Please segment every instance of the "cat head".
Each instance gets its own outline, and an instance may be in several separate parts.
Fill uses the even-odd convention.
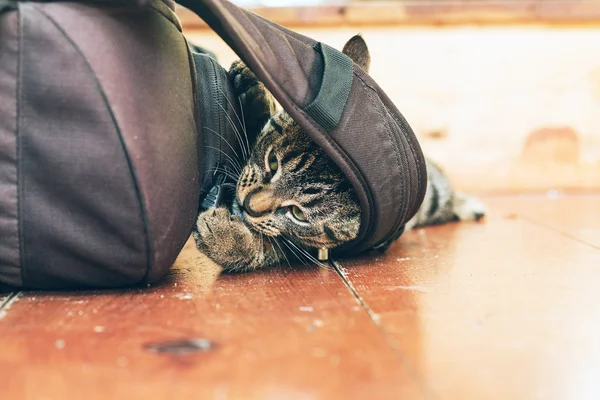
[[[284,112],[278,112],[264,127],[238,180],[236,191],[236,199],[242,216],[248,224],[256,230],[268,236],[276,237],[281,236],[305,247],[320,248],[334,248],[357,237],[360,226],[361,208],[352,186],[339,169],[319,146],[315,144],[301,128]],[[368,73],[370,61],[369,51],[362,37],[357,35],[348,41],[342,51],[351,58]]]

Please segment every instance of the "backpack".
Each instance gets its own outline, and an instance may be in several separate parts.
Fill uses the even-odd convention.
[[[16,287],[50,289],[125,286],[156,282],[167,272],[190,235],[198,211],[209,206],[224,176],[213,172],[237,150],[223,145],[225,140],[234,144],[235,125],[223,122],[240,112],[226,71],[208,54],[199,53],[187,43],[171,0],[127,0],[60,2],[27,2],[0,0],[0,283]],[[349,255],[384,247],[401,234],[404,224],[416,213],[424,197],[426,185],[425,162],[419,145],[408,123],[373,79],[342,53],[223,0],[183,0],[179,3],[197,13],[222,37],[259,78],[287,112],[336,163],[355,188],[363,211],[359,237],[333,254]]]

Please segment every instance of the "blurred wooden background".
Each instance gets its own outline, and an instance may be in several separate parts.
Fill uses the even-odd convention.
[[[362,32],[372,52],[371,74],[388,93],[416,131],[427,154],[443,166],[461,189],[482,193],[527,192],[596,191],[600,189],[600,2],[579,0],[475,1],[357,1],[317,6],[253,7],[254,11],[290,28],[339,48],[355,33]],[[227,65],[236,57],[229,48],[196,17],[183,8],[179,12],[191,40],[215,51],[223,65]]]

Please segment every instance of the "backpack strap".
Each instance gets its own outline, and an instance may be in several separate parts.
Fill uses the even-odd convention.
[[[403,116],[376,82],[344,54],[312,39],[292,31],[237,6],[226,0],[178,0],[180,4],[195,12],[229,45],[254,73],[286,111],[338,166],[352,185],[361,204],[361,228],[357,239],[336,250],[346,255],[356,253],[388,243],[417,212],[423,200],[427,184],[427,176],[424,158],[416,137]]]
[[[328,132],[332,131],[339,123],[348,99],[352,85],[353,72],[353,62],[349,57],[338,51],[322,43],[318,43],[313,47],[322,54],[324,67],[321,86],[314,100],[303,109],[308,114]]]

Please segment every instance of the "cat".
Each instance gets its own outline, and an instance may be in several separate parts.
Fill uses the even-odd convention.
[[[258,129],[258,137],[238,178],[233,205],[229,208],[219,207],[202,212],[198,216],[193,232],[197,248],[227,271],[247,271],[287,261],[290,256],[319,263],[310,253],[311,248],[335,248],[358,237],[361,218],[361,207],[351,184],[324,151],[312,141],[284,110],[277,111],[275,102],[264,86],[243,62],[238,60],[232,64],[229,72],[235,93],[240,97],[246,129]],[[447,178],[435,164],[427,159],[428,183],[425,198],[418,212],[406,225],[406,229],[460,220],[479,220],[485,215],[485,207],[476,198],[455,192]],[[370,65],[369,51],[363,38],[359,34],[346,43],[342,51],[367,72]]]

